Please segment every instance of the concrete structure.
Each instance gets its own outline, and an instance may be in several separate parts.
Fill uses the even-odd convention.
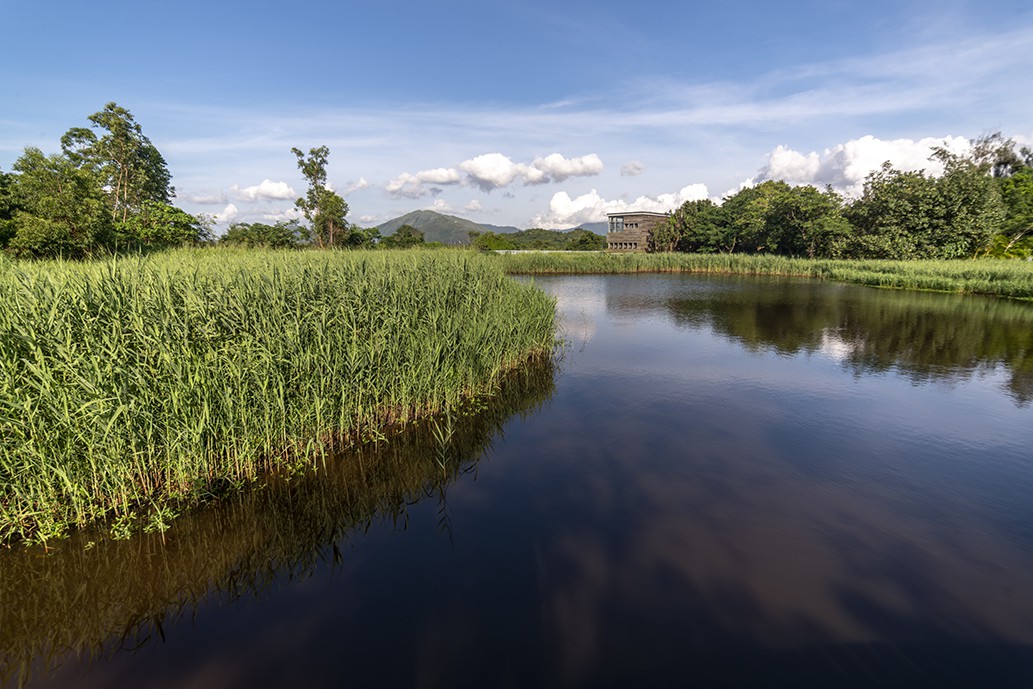
[[[608,231],[606,237],[608,251],[615,252],[646,252],[649,248],[649,237],[651,229],[657,224],[667,218],[668,214],[662,213],[633,211],[607,214],[608,222]]]

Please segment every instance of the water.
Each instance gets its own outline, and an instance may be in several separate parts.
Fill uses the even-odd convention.
[[[87,533],[48,554],[21,548],[0,554],[0,652],[9,684],[27,676],[39,687],[378,686],[461,687],[730,686],[1033,686],[1033,319],[1033,305],[788,280],[649,276],[549,277],[535,282],[557,297],[567,345],[557,365],[530,366],[493,400],[455,422],[447,446],[419,427],[387,445],[338,458],[316,476],[280,481],[178,521],[171,531],[117,543]]]

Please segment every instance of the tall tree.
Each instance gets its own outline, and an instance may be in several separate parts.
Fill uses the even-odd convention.
[[[62,136],[61,145],[67,157],[78,167],[89,169],[98,174],[108,194],[111,217],[114,222],[126,222],[131,214],[139,213],[147,201],[168,204],[175,190],[171,187],[171,177],[163,156],[143,133],[141,127],[128,110],[111,101],[101,111],[88,116],[93,128],[72,128]]]
[[[346,218],[349,208],[345,200],[333,191],[327,183],[326,166],[330,150],[325,146],[310,149],[307,156],[296,147],[290,150],[296,156],[298,166],[307,181],[309,186],[305,196],[296,200],[295,205],[302,213],[311,226],[312,239],[321,247],[343,246],[358,243],[352,241],[354,233],[348,225]]]
[[[111,229],[106,211],[104,195],[94,175],[89,171],[75,166],[67,157],[59,155],[46,156],[38,149],[29,146],[13,166],[18,173],[14,181],[14,199],[16,206],[12,221],[14,233],[8,242],[8,248],[19,254],[38,256],[51,256],[82,257],[90,254],[104,242]]]

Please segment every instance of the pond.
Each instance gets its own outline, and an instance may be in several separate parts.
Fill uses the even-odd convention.
[[[770,278],[628,275],[536,278],[535,283],[556,297],[566,344],[556,362],[538,362],[508,378],[499,394],[454,417],[415,427],[388,442],[330,459],[315,475],[276,480],[177,521],[171,531],[116,542],[87,532],[44,551],[19,547],[0,554],[0,681],[42,687],[412,686],[429,687],[774,686],[1033,686],[1033,304]]]

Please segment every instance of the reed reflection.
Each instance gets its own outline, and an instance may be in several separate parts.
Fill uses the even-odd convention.
[[[163,638],[167,619],[187,615],[203,601],[216,597],[231,601],[247,596],[260,597],[273,582],[306,577],[320,567],[333,566],[342,560],[342,541],[383,521],[405,529],[408,506],[422,500],[438,501],[441,529],[448,531],[448,488],[462,476],[474,470],[510,417],[531,414],[553,395],[554,363],[540,359],[508,374],[494,396],[470,402],[469,408],[447,419],[415,424],[379,444],[365,446],[328,459],[317,471],[288,478],[274,477],[234,497],[177,520],[166,534],[141,534],[121,542],[95,532],[84,532],[50,547],[49,553],[39,548],[18,548],[0,552],[0,684],[20,686],[71,656],[104,656]]]

